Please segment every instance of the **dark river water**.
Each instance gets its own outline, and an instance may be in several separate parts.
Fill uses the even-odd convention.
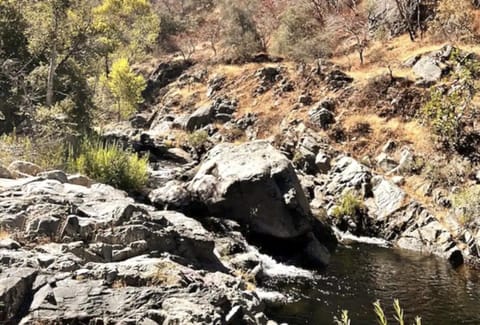
[[[394,324],[392,303],[394,298],[398,298],[405,311],[407,324],[412,325],[415,314],[421,316],[423,325],[461,324],[480,324],[480,272],[466,269],[452,269],[445,260],[408,251],[384,248],[371,245],[356,244],[352,246],[338,247],[336,253],[332,256],[331,265],[324,271],[320,272],[311,279],[285,280],[273,280],[265,286],[291,297],[292,302],[282,307],[269,307],[267,315],[276,321],[291,324],[313,324],[318,325],[333,324],[333,317],[339,314],[341,309],[347,309],[352,320],[352,325],[377,324],[374,316],[372,303],[379,298],[390,318],[389,324]]]

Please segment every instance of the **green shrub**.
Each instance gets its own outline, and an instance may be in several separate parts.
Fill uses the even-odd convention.
[[[222,40],[227,51],[227,59],[239,62],[246,61],[253,54],[262,50],[262,41],[251,13],[247,9],[237,5],[229,1],[225,1],[222,7],[221,14],[222,25],[221,36]]]
[[[299,4],[298,6],[293,6],[286,10],[281,19],[280,26],[274,35],[273,50],[277,53],[294,59],[303,60],[308,60],[331,55],[332,51],[332,35],[328,34],[319,22],[313,15],[312,8],[308,5]]]
[[[454,208],[462,212],[460,216],[459,215],[460,220],[463,224],[467,224],[474,220],[474,218],[480,215],[480,185],[475,186],[464,189],[460,192],[454,195],[452,202]]]
[[[98,181],[128,191],[139,189],[146,184],[148,173],[148,161],[146,157],[141,158],[136,154],[128,150],[124,150],[121,146],[115,143],[105,143],[98,141],[85,140],[81,145],[79,151],[74,158],[70,158],[69,167],[71,170],[85,174]]]
[[[209,136],[206,130],[198,130],[188,135],[187,141],[189,145],[195,148],[198,148],[204,145],[208,140]]]
[[[354,216],[362,212],[365,208],[361,198],[352,191],[346,191],[342,196],[333,211],[333,217],[340,218],[346,216]]]

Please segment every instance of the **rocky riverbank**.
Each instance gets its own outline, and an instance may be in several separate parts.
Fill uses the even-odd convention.
[[[297,257],[319,267],[328,264],[329,252],[321,243],[327,241],[318,229],[327,229],[312,217],[307,201],[291,163],[267,142],[252,142],[239,147],[227,145],[216,147],[203,162],[192,181],[169,187],[173,194],[158,188],[149,195],[156,207],[136,202],[125,193],[103,184],[95,184],[84,177],[76,177],[57,171],[41,173],[33,168],[21,170],[24,177],[29,172],[35,175],[14,179],[1,179],[0,223],[3,230],[0,242],[2,321],[26,324],[79,322],[83,323],[168,324],[180,323],[215,324],[266,324],[267,320],[263,312],[264,304],[255,292],[255,283],[265,275],[258,250],[252,251],[244,236],[254,236],[262,241],[270,240],[292,246]],[[196,219],[168,208],[176,208],[185,207]]]
[[[302,267],[316,269],[328,266],[331,252],[337,241],[330,228],[340,229],[339,241],[349,238],[348,234],[380,238],[393,246],[441,256],[455,267],[465,263],[476,265],[480,260],[480,227],[474,223],[460,224],[453,209],[444,215],[409,194],[402,186],[418,163],[413,147],[390,140],[376,158],[367,157],[361,161],[338,149],[319,130],[340,141],[346,135],[334,127],[337,119],[336,108],[340,100],[349,98],[357,91],[351,87],[353,79],[333,66],[320,64],[312,71],[314,80],[337,95],[314,103],[311,94],[303,93],[292,110],[306,109],[305,120],[283,118],[278,133],[267,140],[256,140],[268,123],[251,112],[239,115],[237,101],[223,94],[226,78],[218,76],[207,81],[209,103],[181,114],[168,114],[171,109],[165,102],[175,102],[168,91],[197,78],[193,71],[182,72],[192,65],[174,68],[170,79],[161,73],[170,66],[162,64],[151,78],[149,91],[153,97],[158,87],[164,88],[163,109],[137,115],[130,122],[106,127],[102,132],[105,141],[113,140],[141,154],[148,154],[150,165],[148,184],[140,193],[127,193],[79,175],[68,175],[62,171],[44,171],[34,164],[18,161],[0,169],[0,322],[30,324],[86,323],[93,324],[265,324],[269,322],[264,312],[267,299],[257,288],[264,280],[282,274],[269,269],[275,261],[271,257]],[[270,66],[257,70],[251,80],[258,84],[254,97],[273,89],[279,97],[294,90],[285,69]],[[420,189],[439,206],[449,207],[450,199],[442,190],[424,181]],[[426,74],[416,87],[435,82],[430,79],[432,65],[441,62],[417,59],[411,63]],[[179,133],[190,137],[186,144],[178,145]],[[400,103],[410,98],[408,91],[397,96]],[[234,145],[237,131],[246,137]],[[341,207],[350,194],[350,208]],[[440,53],[453,50],[445,47]],[[287,276],[294,276],[298,269]]]

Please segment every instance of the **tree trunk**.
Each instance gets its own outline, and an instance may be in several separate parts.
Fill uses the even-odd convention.
[[[52,45],[49,63],[48,75],[47,86],[46,101],[46,105],[49,107],[53,105],[54,103],[54,83],[56,66],[57,56],[57,51],[56,40],[54,40]]]

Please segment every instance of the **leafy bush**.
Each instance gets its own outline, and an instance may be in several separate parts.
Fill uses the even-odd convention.
[[[296,59],[313,59],[330,55],[332,51],[332,39],[327,35],[318,21],[312,14],[312,9],[308,6],[300,5],[289,8],[281,17],[280,27],[274,37],[273,49],[279,54],[287,56]]]
[[[423,167],[422,174],[425,178],[431,182],[433,187],[448,187],[457,186],[464,183],[473,172],[472,164],[467,160],[458,158],[454,158],[449,160],[444,159],[440,160],[430,160],[426,161]]]
[[[118,119],[123,118],[127,118],[136,111],[137,105],[143,102],[142,92],[146,86],[146,82],[143,77],[134,73],[129,64],[127,59],[119,59],[113,63],[111,72],[107,79],[107,85],[116,103],[117,107]]]
[[[459,87],[446,92],[437,88],[430,89],[430,98],[423,106],[420,111],[420,115],[426,123],[430,125],[434,133],[438,136],[438,140],[447,148],[455,148],[459,145],[460,141],[468,132],[467,127],[473,120],[477,112],[477,107],[471,102],[475,91],[473,83],[474,82],[464,78]],[[463,73],[470,79],[472,76],[470,72],[464,71]]]
[[[13,133],[9,135],[5,134],[0,137],[0,164],[7,165],[16,160],[22,160],[31,162],[36,164],[47,170],[52,169],[61,169],[65,167],[68,155],[68,143],[66,139],[60,136],[56,138],[52,137],[37,137],[33,138],[24,136],[17,136],[14,131]]]
[[[467,224],[474,220],[474,218],[480,215],[480,186],[477,185],[472,187],[467,188],[458,193],[453,196],[453,207],[461,211],[460,220],[463,224]]]
[[[188,144],[194,148],[198,148],[204,145],[208,140],[209,135],[208,135],[207,131],[203,130],[198,130],[194,132],[190,134],[189,133],[187,140]]]
[[[340,218],[346,216],[354,216],[360,213],[364,210],[364,205],[362,201],[358,195],[352,191],[346,191],[342,196],[333,211],[332,215],[337,218]]]
[[[148,173],[148,161],[146,157],[140,158],[136,154],[124,149],[119,145],[115,143],[104,143],[100,141],[86,140],[81,144],[79,152],[75,158],[71,158],[69,164],[70,169],[76,172],[83,173],[96,180],[128,191],[139,189],[146,184]]]
[[[222,32],[222,40],[227,49],[227,59],[234,61],[245,61],[253,54],[262,50],[262,45],[261,38],[258,32],[250,12],[245,9],[226,1],[223,7],[222,14],[223,25]]]

